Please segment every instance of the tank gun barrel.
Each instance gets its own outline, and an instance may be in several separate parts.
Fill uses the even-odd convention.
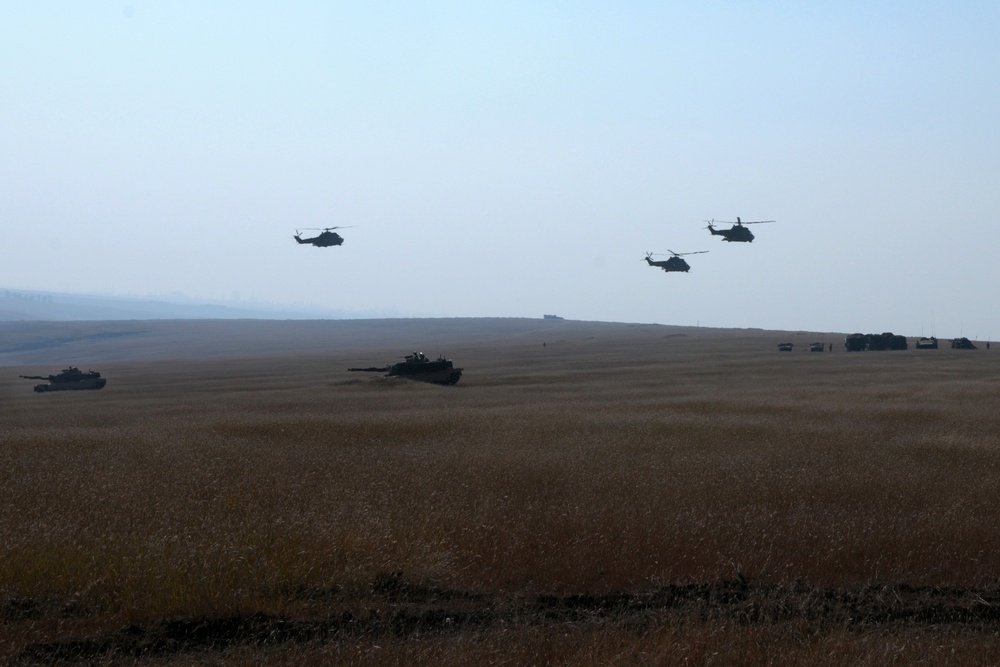
[[[43,380],[50,380],[52,376],[29,376],[19,375],[19,377],[24,379]]]
[[[384,367],[376,367],[354,368],[349,368],[348,371],[355,372],[388,372],[390,369],[389,365]]]

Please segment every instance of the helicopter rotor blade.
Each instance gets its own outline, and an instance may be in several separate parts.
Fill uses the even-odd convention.
[[[697,251],[682,253],[678,253],[671,250],[669,252],[674,256],[678,257],[696,254],[704,254],[710,251]]]
[[[299,228],[300,231],[330,231],[338,229],[358,227],[353,225],[351,226],[338,226],[323,228]]]
[[[708,220],[704,220],[707,224],[706,228],[711,228],[718,224],[723,224],[739,226],[754,224],[763,224],[777,222],[774,220],[752,221],[743,221],[738,216],[736,221],[714,220],[716,219]]]

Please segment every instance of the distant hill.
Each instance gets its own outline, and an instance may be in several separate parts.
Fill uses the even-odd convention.
[[[201,303],[179,297],[175,299],[84,295],[9,289],[0,289],[0,321],[109,321],[165,319],[337,319],[345,317],[378,317],[388,315],[383,313],[350,313],[324,309],[309,305],[293,305],[289,306],[235,302]]]

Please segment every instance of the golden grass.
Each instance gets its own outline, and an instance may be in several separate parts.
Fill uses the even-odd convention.
[[[569,322],[543,349],[534,331],[468,344],[456,360],[467,372],[457,387],[445,388],[347,374],[347,365],[384,362],[355,353],[296,354],[100,366],[110,381],[105,391],[32,395],[28,381],[0,382],[7,407],[0,416],[0,599],[0,660],[42,644],[113,634],[129,624],[146,627],[171,618],[217,618],[258,613],[300,620],[393,611],[393,601],[372,593],[390,572],[424,587],[487,597],[448,604],[507,608],[529,597],[643,593],[663,586],[742,580],[765,585],[853,591],[880,586],[990,588],[1000,572],[1000,497],[994,491],[1000,464],[1000,367],[989,352],[779,353],[767,332],[698,332],[668,338],[659,327],[575,328]],[[860,631],[806,619],[744,624],[664,613],[634,625],[634,619],[515,621],[427,634],[370,637],[339,634],[303,644],[252,646],[158,658],[212,664],[914,664],[976,664],[997,658],[997,624],[976,627],[892,626]]]

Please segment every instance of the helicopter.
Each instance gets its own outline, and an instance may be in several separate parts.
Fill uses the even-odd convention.
[[[667,272],[688,272],[690,268],[689,264],[681,256],[706,253],[709,251],[701,251],[685,253],[677,253],[671,250],[667,251],[672,255],[669,259],[661,261],[655,261],[650,258],[655,254],[648,251],[644,259],[648,265],[658,267]]]
[[[715,230],[716,220],[705,220],[708,224],[707,228],[712,235],[718,235],[723,236],[723,240],[730,242],[753,242],[754,236],[751,231],[743,225],[772,223],[775,220],[755,221],[749,221],[744,224],[738,216],[736,222],[718,221],[724,224],[730,224],[734,226],[727,230]]]
[[[305,239],[301,238],[301,230],[296,230],[296,234],[292,237],[300,244],[311,244],[318,247],[340,246],[344,241],[342,236],[332,230],[349,227],[337,226],[339,227],[321,228],[305,228],[322,232],[314,237]]]

